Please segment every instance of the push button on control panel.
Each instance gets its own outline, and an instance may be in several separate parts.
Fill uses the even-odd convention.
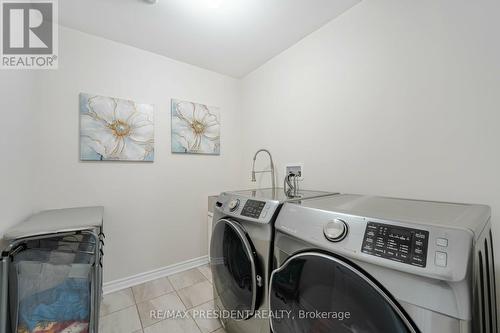
[[[448,239],[442,238],[437,238],[436,241],[436,245],[442,247],[447,247],[448,245]]]
[[[436,266],[442,267],[446,267],[447,265],[447,253],[438,251],[435,254],[435,262]]]
[[[269,206],[267,207],[265,207],[262,212],[260,217],[262,218],[266,218],[267,215],[269,210]]]

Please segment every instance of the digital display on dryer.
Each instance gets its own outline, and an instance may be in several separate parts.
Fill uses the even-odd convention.
[[[429,232],[423,230],[400,227],[372,222],[368,222],[363,241],[362,252],[368,254],[420,267],[426,267],[426,262]]]
[[[247,200],[242,210],[241,215],[244,216],[259,219],[259,218],[264,207],[266,203],[266,202],[259,201],[253,200]]]

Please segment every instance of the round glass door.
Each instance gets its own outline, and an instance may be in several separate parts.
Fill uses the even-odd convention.
[[[247,235],[241,225],[235,221],[223,219],[218,221],[214,228],[211,241],[210,253],[211,267],[213,277],[213,281],[217,295],[225,310],[234,311],[233,315],[240,320],[248,319],[254,314],[257,298],[257,285],[256,256]]]
[[[358,268],[340,258],[320,253],[308,252],[295,255],[290,258],[278,269],[272,273],[270,287],[270,308],[273,314],[271,324],[274,333],[393,333],[420,332],[407,316],[404,311],[386,291]]]

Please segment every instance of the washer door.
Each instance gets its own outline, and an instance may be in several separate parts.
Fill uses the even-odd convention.
[[[236,311],[233,315],[240,320],[244,320],[253,316],[255,310],[257,299],[258,277],[256,267],[257,258],[255,252],[247,234],[238,222],[227,219],[221,219],[216,224],[213,230],[210,251],[211,267],[216,296],[224,308],[220,310]]]
[[[344,259],[331,255],[315,252],[304,252],[291,257],[280,267],[271,274],[270,291],[271,327],[275,333],[369,333],[408,332],[415,333],[419,331],[402,309],[387,291],[370,277],[360,268]]]

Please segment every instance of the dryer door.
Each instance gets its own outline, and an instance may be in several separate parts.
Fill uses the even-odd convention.
[[[275,333],[309,333],[316,332],[355,333],[420,332],[388,292],[359,267],[339,257],[318,252],[304,252],[291,257],[278,269],[271,274],[270,293],[271,327]]]
[[[232,315],[241,320],[247,319],[253,316],[257,302],[258,274],[256,268],[256,264],[257,260],[255,252],[247,234],[239,223],[235,221],[227,219],[221,219],[216,224],[213,230],[210,251],[211,268],[216,295],[216,300],[218,304],[222,304],[223,310],[233,311],[236,310]]]

